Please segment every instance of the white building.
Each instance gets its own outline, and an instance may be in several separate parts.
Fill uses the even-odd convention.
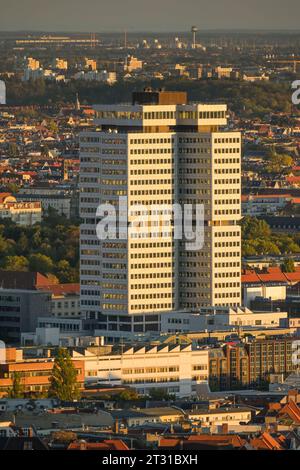
[[[75,333],[71,330],[70,322],[66,328],[64,323],[59,323],[44,323],[44,326],[36,328],[34,332],[24,333],[21,334],[21,346],[50,346],[73,347],[80,347],[99,346],[104,344],[104,338],[93,336],[85,336],[86,332],[82,331],[82,330]],[[73,328],[77,328],[77,324],[73,323]]]
[[[161,316],[161,333],[176,333],[198,332],[207,330],[214,331],[228,329],[229,331],[233,327],[260,327],[271,328],[288,326],[288,316],[287,312],[253,312],[245,307],[213,307],[209,308],[201,308],[198,313],[183,311],[166,313]]]
[[[237,425],[241,423],[247,424],[251,420],[252,416],[251,410],[246,408],[237,408],[230,407],[226,408],[220,408],[208,410],[195,410],[188,413],[188,418],[195,424],[203,426],[216,426],[224,424]]]
[[[240,201],[241,183],[240,172],[241,133],[224,131],[227,121],[227,106],[220,104],[187,104],[186,93],[145,91],[133,95],[133,105],[103,105],[95,106],[98,131],[82,133],[80,139],[81,171],[81,190],[80,213],[83,222],[81,229],[81,308],[86,318],[97,319],[103,324],[113,318],[124,319],[123,331],[142,331],[128,328],[128,316],[138,319],[143,315],[154,316],[161,312],[172,311],[183,308],[198,308],[211,305],[222,306],[235,306],[241,304],[241,232],[239,222],[241,216]],[[97,223],[96,211],[100,203],[109,203],[118,209],[119,196],[127,196],[128,221],[132,224],[140,212],[138,208],[133,211],[131,207],[139,203],[148,208],[153,204],[169,208],[176,202],[182,207],[186,204],[201,205],[204,209],[204,246],[193,251],[186,247],[186,240],[175,240],[172,229],[166,234],[167,221],[152,219],[146,227],[158,233],[139,238],[126,227],[126,237],[98,241],[95,228]]]
[[[290,194],[283,195],[246,195],[242,197],[242,211],[243,215],[258,216],[266,214],[274,214],[279,211],[283,209],[293,198]]]
[[[41,222],[42,214],[42,208],[40,202],[31,202],[17,201],[15,197],[4,193],[3,198],[0,194],[0,218],[7,218],[11,220],[17,224],[24,226],[30,226]]]
[[[286,300],[286,292],[287,286],[283,284],[277,283],[273,284],[258,284],[250,285],[252,284],[247,285],[247,284],[243,286],[243,303],[246,307],[250,308],[251,302],[258,298],[268,299],[272,301],[279,300]]]
[[[38,187],[31,187],[27,188],[21,188],[19,192],[15,195],[17,200],[29,201],[31,202],[40,201],[43,209],[46,212],[51,208],[57,211],[59,215],[64,215],[69,219],[70,217],[75,215],[73,211],[77,210],[73,207],[77,205],[76,197],[77,199],[77,194],[71,190],[67,189],[48,188]]]
[[[198,385],[202,383],[207,384],[208,378],[208,350],[193,350],[192,344],[182,345],[162,344],[158,346],[146,346],[132,347],[118,354],[113,353],[100,356],[87,350],[82,354],[73,350],[73,358],[79,360],[83,360],[85,364],[85,382],[96,382],[113,385],[127,385],[134,388],[141,394],[147,394],[154,388],[163,389],[169,393],[174,394],[179,397],[188,397],[196,394]]]
[[[99,71],[97,70],[91,70],[86,72],[84,71],[77,72],[74,76],[75,80],[96,81],[103,82],[111,85],[115,83],[117,80],[117,76],[116,72],[112,71],[111,72],[106,70]]]

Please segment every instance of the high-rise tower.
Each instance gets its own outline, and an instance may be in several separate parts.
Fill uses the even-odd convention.
[[[196,47],[196,33],[198,32],[198,28],[196,26],[192,26],[191,30],[192,34],[192,48],[195,49]]]
[[[241,172],[240,168],[241,140],[240,133],[223,130],[227,123],[227,107],[223,104],[188,103],[185,93],[146,90],[140,93],[134,93],[132,104],[120,105],[97,105],[95,122],[100,130],[82,133],[80,139],[81,171],[81,193],[80,210],[83,221],[81,228],[81,307],[86,318],[99,320],[103,328],[118,329],[121,322],[125,331],[143,332],[147,330],[147,321],[157,321],[157,316],[162,312],[185,308],[190,309],[213,305],[235,306],[240,304],[241,234],[239,223],[241,215],[240,201]],[[125,212],[138,203],[147,208],[153,205],[166,206],[174,203],[185,204],[204,204],[204,246],[197,250],[189,251],[183,240],[175,240],[172,230],[166,235],[157,234],[140,238],[128,231],[126,238],[99,240],[96,235],[97,213],[98,204],[110,204],[118,208],[119,198],[127,196]],[[129,224],[135,217],[131,214],[128,220]]]

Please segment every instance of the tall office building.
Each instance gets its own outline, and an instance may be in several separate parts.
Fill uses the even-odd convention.
[[[158,328],[160,312],[181,309],[195,309],[206,306],[235,306],[240,304],[241,235],[239,221],[241,215],[240,204],[240,173],[241,137],[239,132],[229,132],[224,129],[227,124],[227,107],[223,104],[188,103],[186,93],[145,90],[134,94],[132,104],[95,106],[96,113],[95,124],[99,128],[95,131],[82,133],[80,139],[81,171],[81,194],[80,211],[83,222],[81,228],[81,307],[85,318],[100,321],[100,329],[119,330],[141,332]],[[170,229],[164,230],[165,219],[151,219],[149,225],[155,232],[142,237],[130,232],[129,226],[145,208],[153,212],[153,205],[168,207],[174,204],[204,204],[204,246],[196,250],[187,249],[186,240],[177,240],[174,236],[174,219]],[[128,237],[99,240],[96,234],[96,226],[99,220],[96,215],[98,204],[113,204],[118,212],[130,212],[125,229]],[[118,210],[119,197],[127,196],[127,207]],[[143,204],[141,211],[132,206]]]

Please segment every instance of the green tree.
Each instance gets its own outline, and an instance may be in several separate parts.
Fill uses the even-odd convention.
[[[286,273],[293,272],[295,272],[295,265],[293,260],[291,259],[285,259],[281,266],[282,271]]]
[[[10,246],[9,242],[2,236],[4,235],[0,235],[0,256],[5,255],[7,255],[8,249],[9,251]]]
[[[139,399],[139,395],[136,390],[130,389],[128,389],[123,391],[118,395],[118,399],[122,401],[132,401],[137,400]]]
[[[63,430],[59,431],[53,432],[51,436],[55,443],[56,442],[65,443],[69,443],[76,440],[77,438],[77,434],[71,431],[66,431]]]
[[[8,153],[11,158],[15,158],[18,157],[19,153],[19,151],[18,147],[16,143],[10,143],[8,149]]]
[[[67,260],[62,260],[57,263],[56,273],[55,271],[56,275],[59,279],[61,283],[67,283],[78,282],[78,274],[77,269],[72,268]]]
[[[267,172],[272,173],[279,173],[283,171],[292,166],[294,162],[292,157],[288,155],[284,154],[278,154],[273,148],[267,155],[266,165],[265,168]]]
[[[8,393],[8,397],[11,398],[23,398],[24,396],[24,387],[22,384],[21,374],[19,372],[15,372],[13,375],[13,382],[12,386],[9,390]]]
[[[48,127],[51,132],[56,134],[58,131],[58,127],[57,123],[53,120],[52,120],[48,123]]]
[[[263,220],[258,219],[254,217],[249,216],[245,216],[247,217],[244,217],[241,224],[242,226],[242,237],[244,240],[249,239],[265,238],[269,238],[271,235],[271,230],[268,224]]]
[[[43,273],[41,274],[51,273],[53,269],[54,265],[52,259],[49,257],[45,255],[38,253],[36,254],[30,255],[29,260],[29,269],[32,271],[37,272],[35,271]]]
[[[75,368],[70,355],[67,349],[63,348],[59,348],[55,359],[50,380],[50,385],[48,393],[49,397],[57,398],[64,401],[72,401],[80,398],[79,386],[76,379],[77,377],[77,372]]]
[[[149,397],[153,400],[167,400],[170,398],[169,394],[165,390],[157,388],[154,388],[149,391]]]
[[[4,260],[4,264],[3,269],[9,271],[28,271],[28,266],[29,264],[27,258],[23,256],[7,256]]]
[[[22,232],[17,242],[16,247],[17,253],[21,255],[24,255],[27,251],[29,247],[29,241],[25,233],[23,232]]]
[[[6,187],[6,190],[11,193],[15,194],[19,192],[19,186],[15,183],[8,183]]]
[[[253,242],[256,249],[258,255],[265,255],[263,254],[272,255],[279,255],[281,254],[280,250],[275,243],[267,239],[258,239]]]

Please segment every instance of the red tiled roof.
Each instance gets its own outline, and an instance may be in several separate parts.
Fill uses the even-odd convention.
[[[300,409],[297,404],[293,401],[290,401],[283,407],[279,413],[279,415],[287,415],[292,419],[294,423],[299,424],[300,424]]]
[[[159,443],[159,447],[168,447],[170,448],[178,446],[180,442],[180,440],[175,438],[168,438],[170,439],[164,438],[166,439],[162,438],[164,439],[160,439]]]
[[[284,274],[286,278],[289,282],[294,282],[292,283],[299,282],[300,280],[300,274],[299,267],[297,270],[297,267],[295,272],[288,273],[284,273]]]
[[[246,270],[244,274],[243,273],[241,277],[242,279],[242,283],[253,283],[255,282],[260,283],[260,279],[255,271],[247,270]]]
[[[241,279],[242,277],[242,283],[258,283],[285,282],[283,283],[291,282],[293,283],[300,282],[300,267],[296,267],[294,272],[287,273],[283,273],[280,267],[269,267],[267,272],[257,272],[254,270],[245,270],[242,274]]]
[[[80,292],[80,284],[78,283],[58,284],[49,284],[49,279],[48,281],[48,285],[45,285],[39,286],[39,289],[48,291],[52,293],[54,295],[75,294],[79,294]]]
[[[286,177],[286,181],[290,183],[300,183],[300,176],[288,176],[290,177]]]
[[[259,273],[258,276],[262,282],[286,282],[287,280],[284,274],[280,269],[278,272],[270,272],[270,271],[267,273]]]
[[[12,196],[12,194],[7,192],[2,192],[4,193],[0,193],[0,203],[3,203],[6,198]]]
[[[128,446],[121,440],[116,439],[112,439],[110,440],[103,440],[105,441],[99,443],[89,442],[83,442],[77,441],[73,442],[69,445],[67,450],[104,450],[102,451],[109,450],[113,450],[124,451],[129,450]]]
[[[284,449],[280,443],[268,433],[263,431],[262,435],[251,440],[250,443],[255,449],[260,450],[284,450]]]
[[[195,442],[202,442],[219,443],[223,443],[230,444],[235,447],[241,447],[247,442],[237,434],[233,435],[229,434],[230,435],[206,435],[202,434],[204,435],[193,435],[189,436],[187,440],[190,442],[194,441]]]

